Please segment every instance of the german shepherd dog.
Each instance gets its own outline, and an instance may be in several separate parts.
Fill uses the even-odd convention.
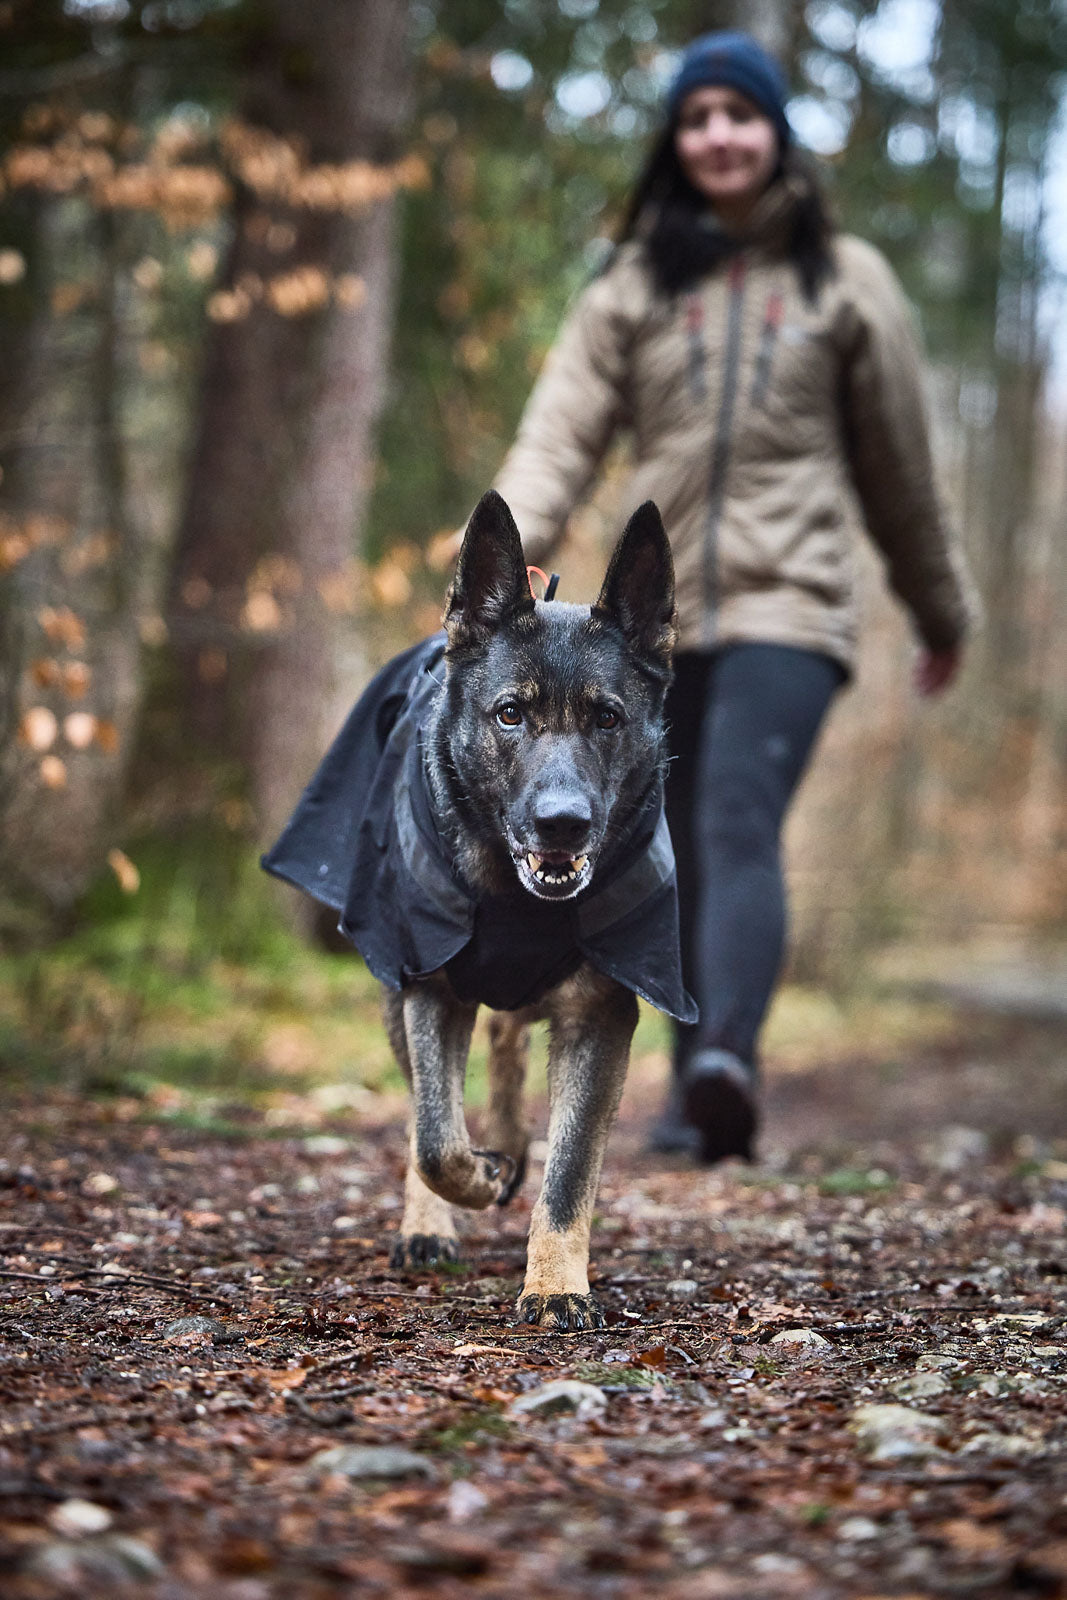
[[[674,637],[674,584],[670,550],[658,511],[650,502],[635,514],[618,544],[595,606],[533,601],[518,532],[504,501],[492,493],[483,499],[468,525],[446,606],[446,686],[424,740],[427,777],[438,817],[447,816],[455,869],[477,897],[519,886],[537,901],[573,900],[595,884],[599,862],[610,855],[651,785],[661,786],[665,759],[662,715]],[[517,1306],[518,1320],[560,1330],[604,1326],[588,1282],[590,1224],[606,1142],[620,1100],[638,1008],[634,992],[585,961],[533,1004],[491,1016],[489,1031],[490,1093],[484,1152],[472,1149],[461,1107],[466,1061],[477,1005],[457,998],[445,971],[408,983],[400,993],[387,992],[385,1012],[390,1041],[413,1094],[406,1204],[392,1262],[399,1267],[456,1259],[458,1247],[451,1204],[478,1209],[508,1202],[523,1179],[529,1135],[521,1107],[528,1025],[545,1018],[549,1026],[550,1123],[543,1185],[532,1215],[525,1279]]]
[[[635,513],[615,549],[598,600],[591,606],[533,600],[517,527],[502,498],[490,491],[470,518],[446,604],[443,634],[390,663],[357,705],[264,866],[342,911],[341,927],[386,986],[385,1019],[393,1051],[413,1093],[406,1202],[391,1264],[415,1269],[458,1257],[452,1206],[505,1205],[523,1181],[529,1136],[521,1105],[529,1024],[548,1020],[550,1117],[543,1185],[532,1215],[526,1273],[517,1308],[519,1320],[564,1331],[604,1325],[588,1284],[589,1229],[604,1151],[625,1078],[640,994],[685,1021],[696,1017],[680,976],[674,863],[661,807],[665,759],[663,710],[675,633],[673,566],[659,512],[650,502]],[[486,1149],[473,1149],[462,1110],[466,1061],[479,1002],[491,1007]]]

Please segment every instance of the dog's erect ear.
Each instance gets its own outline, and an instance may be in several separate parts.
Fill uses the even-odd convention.
[[[621,628],[633,652],[654,666],[668,668],[675,639],[674,569],[669,542],[657,506],[648,500],[633,514],[615,549],[593,614],[607,616]]]
[[[472,515],[464,536],[455,574],[447,596],[444,618],[450,651],[483,647],[494,630],[521,611],[533,612],[533,604],[519,532],[509,508],[501,496],[491,489],[481,498]]]

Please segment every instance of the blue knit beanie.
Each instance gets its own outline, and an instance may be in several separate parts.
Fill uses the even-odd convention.
[[[700,36],[687,47],[668,91],[666,104],[669,118],[673,123],[686,95],[695,88],[724,86],[734,88],[754,103],[774,124],[783,148],[790,143],[791,133],[785,110],[788,88],[784,72],[775,58],[745,32],[719,31]]]

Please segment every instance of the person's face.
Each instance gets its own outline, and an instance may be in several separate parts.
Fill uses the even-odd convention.
[[[745,211],[766,188],[779,162],[778,134],[773,122],[739,91],[725,86],[703,86],[690,91],[680,107],[675,136],[675,147],[683,172],[692,185],[713,207],[727,213]]]

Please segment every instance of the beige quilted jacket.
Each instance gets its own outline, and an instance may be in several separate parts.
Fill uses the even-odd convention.
[[[672,542],[676,567],[680,649],[703,649],[736,639],[775,642],[826,651],[850,667],[855,645],[854,534],[863,524],[883,555],[888,577],[928,648],[942,649],[960,642],[977,610],[959,547],[945,522],[934,483],[914,321],[897,279],[876,249],[849,235],[835,238],[837,272],[811,306],[782,247],[793,201],[784,183],[766,195],[732,263],[671,303],[655,295],[639,242],[628,243],[576,302],[536,384],[496,485],[514,512],[529,560],[543,564],[618,429],[630,431],[633,465],[624,503],[657,502]]]

